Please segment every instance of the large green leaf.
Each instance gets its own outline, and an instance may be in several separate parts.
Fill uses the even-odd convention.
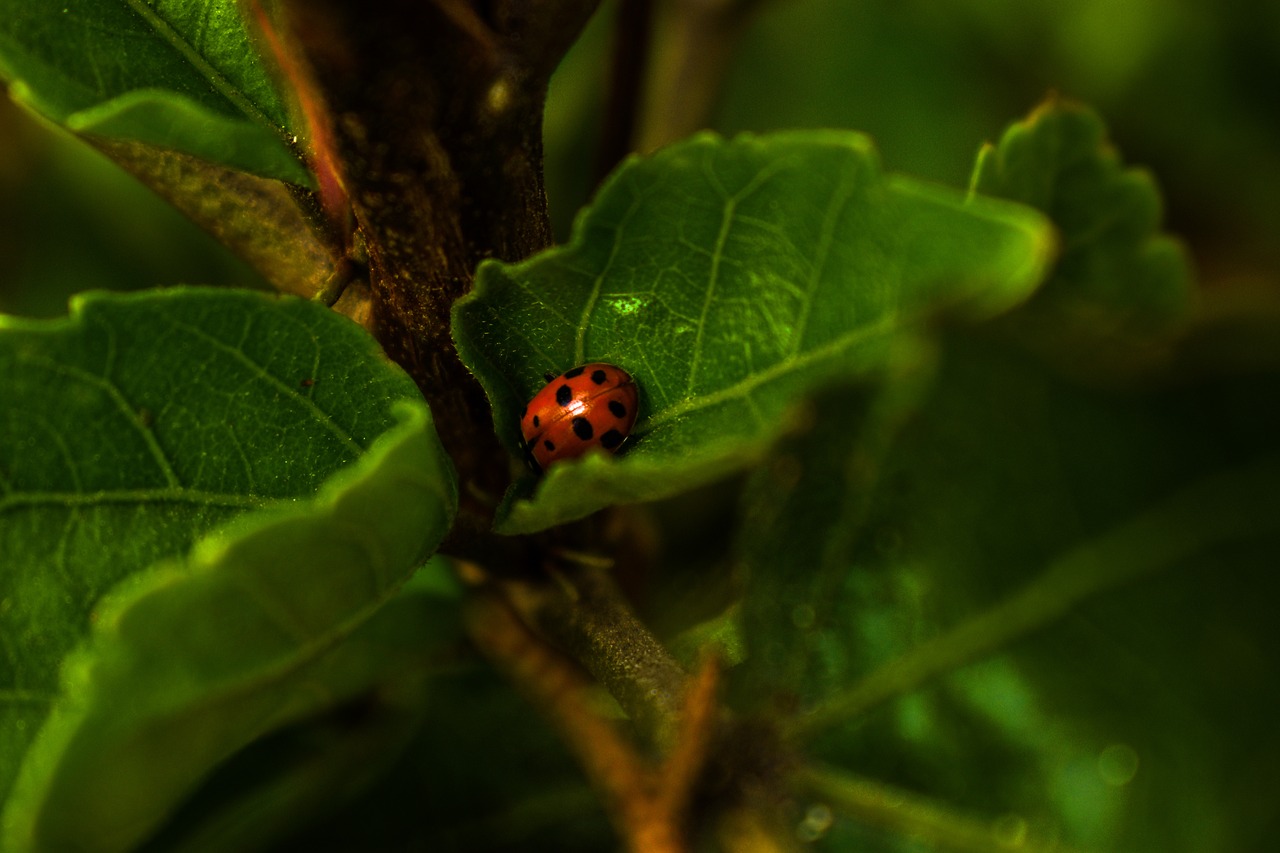
[[[383,605],[443,536],[455,506],[453,476],[416,388],[356,325],[310,302],[233,292],[179,289],[131,297],[89,296],[76,300],[69,320],[39,323],[5,318],[0,328],[4,405],[0,410],[0,549],[4,554],[0,622],[6,665],[0,672],[0,777],[6,850],[43,845],[116,849],[130,846],[213,765],[271,727],[329,702],[346,690],[328,653]]]
[[[1123,166],[1117,152],[1107,143],[1105,127],[1097,115],[1086,107],[1054,99],[1041,106],[1030,118],[1007,129],[998,146],[987,145],[981,150],[971,183],[975,191],[1026,203],[1046,212],[1062,232],[1062,253],[1050,280],[1037,296],[1037,303],[1047,303],[1053,321],[1061,325],[1066,311],[1080,316],[1094,332],[1114,332],[1125,327],[1158,329],[1186,317],[1192,297],[1192,277],[1187,259],[1179,243],[1161,231],[1162,204],[1157,186],[1147,173]]]
[[[521,408],[544,382],[542,376],[588,361],[614,362],[629,371],[641,389],[640,412],[631,443],[616,462],[599,454],[549,469],[531,501],[532,482],[518,484],[498,529],[511,532],[536,530],[587,514],[611,503],[646,500],[674,494],[751,463],[785,427],[790,409],[808,389],[833,376],[876,374],[893,362],[904,333],[941,307],[962,305],[970,315],[999,311],[1023,299],[1038,283],[1054,245],[1046,220],[1025,208],[961,195],[882,172],[867,139],[854,133],[827,131],[722,140],[706,135],[622,166],[579,220],[571,243],[519,264],[482,264],[475,291],[456,305],[454,329],[459,351],[489,393],[501,437],[514,451]]]
[[[1195,331],[1165,371],[1119,383],[1129,365],[1086,376],[1064,373],[1005,336],[973,331],[949,334],[933,389],[904,424],[853,414],[867,409],[864,392],[830,394],[819,403],[814,428],[759,474],[751,490],[740,552],[751,573],[742,617],[749,658],[735,675],[740,701],[782,712],[805,710],[789,726],[814,741],[813,754],[988,819],[989,846],[1013,832],[1029,844],[1057,839],[1086,849],[1146,851],[1244,850],[1275,809],[1267,794],[1277,784],[1272,737],[1280,642],[1269,607],[1279,529],[1280,350],[1274,312],[1264,333],[1241,316]],[[840,821],[828,850],[971,849],[917,844]],[[942,821],[961,836],[967,823]]]
[[[145,143],[159,149],[173,149],[260,175],[307,185],[311,176],[293,153],[286,111],[256,51],[235,0],[84,0],[74,3],[34,3],[27,0],[0,0],[0,76],[8,80],[15,97],[50,119],[84,135]]]

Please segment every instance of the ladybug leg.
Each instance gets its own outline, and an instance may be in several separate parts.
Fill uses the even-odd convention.
[[[522,452],[521,455],[525,464],[533,474],[540,476],[543,474],[543,470],[536,460],[531,449],[521,436],[519,440],[519,446]]]
[[[545,381],[549,384],[557,378],[556,375],[548,372],[544,372],[543,377],[544,375]]]

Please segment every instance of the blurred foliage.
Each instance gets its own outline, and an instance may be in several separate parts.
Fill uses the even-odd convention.
[[[176,284],[201,284],[267,287],[254,271],[170,206],[89,146],[0,98],[0,312],[39,317],[63,315],[71,294],[94,289],[121,291]]]
[[[1033,842],[1063,839],[1092,851],[1253,851],[1264,827],[1275,827],[1274,721],[1280,648],[1265,604],[1276,587],[1271,570],[1277,543],[1274,436],[1280,425],[1280,407],[1256,401],[1276,399],[1277,368],[1222,363],[1223,344],[1246,332],[1240,319],[1198,330],[1160,369],[1141,377],[1118,378],[1117,366],[1066,369],[1016,341],[1024,309],[980,329],[954,330],[941,341],[938,373],[923,396],[868,410],[864,388],[820,396],[811,429],[785,445],[747,489],[740,552],[751,573],[742,611],[748,658],[733,674],[739,704],[786,714],[810,708],[796,723],[814,738],[811,755],[980,815],[1016,821]],[[841,820],[823,850],[919,850],[893,834],[868,833],[862,820]]]
[[[1121,4],[1090,0],[1016,2],[1012,0],[860,0],[773,0],[763,3],[736,56],[712,128],[725,132],[800,127],[847,127],[871,134],[889,168],[963,187],[979,143],[996,140],[1011,118],[1022,114],[1051,91],[1096,106],[1130,161],[1146,165],[1160,177],[1170,211],[1169,229],[1187,239],[1209,285],[1240,279],[1275,281],[1280,270],[1280,246],[1272,237],[1272,224],[1280,217],[1280,7],[1265,0],[1135,0]],[[593,154],[607,71],[610,4],[605,7],[554,79],[547,116],[547,168],[556,226],[561,235],[588,192],[582,168]]]

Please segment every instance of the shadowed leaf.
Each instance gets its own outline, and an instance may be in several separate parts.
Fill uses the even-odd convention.
[[[1108,143],[1103,122],[1090,108],[1052,99],[1023,121],[1008,128],[997,146],[986,146],[980,153],[971,184],[976,192],[1023,202],[1045,212],[1061,231],[1062,252],[1051,278],[1034,301],[1055,313],[1060,324],[1064,310],[1076,314],[1097,333],[1128,327],[1155,331],[1187,316],[1192,296],[1192,271],[1179,242],[1160,232],[1162,203],[1154,180],[1144,171],[1124,167],[1117,152]]]

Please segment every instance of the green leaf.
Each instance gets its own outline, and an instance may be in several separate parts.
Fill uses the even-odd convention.
[[[790,441],[752,484],[739,552],[750,576],[741,614],[748,659],[734,674],[734,694],[744,706],[791,716],[786,728],[823,760],[930,798],[989,827],[992,837],[1018,835],[1030,849],[1061,843],[1102,850],[1175,851],[1247,849],[1273,808],[1262,793],[1280,782],[1269,747],[1280,655],[1271,604],[1280,501],[1275,435],[1280,431],[1280,312],[1257,303],[1231,316],[1196,324],[1157,373],[1118,363],[1104,371],[1064,371],[1003,334],[1027,309],[1001,319],[997,329],[957,330],[946,336],[933,386],[910,407],[871,403],[864,389],[833,391],[819,400],[811,433]],[[910,831],[894,838],[845,820],[829,836],[826,849],[907,850]],[[888,826],[911,823],[906,803]],[[957,819],[956,832],[978,825]],[[914,408],[910,418],[883,417]]]
[[[32,3],[27,0],[0,0],[0,76],[10,81],[12,95],[46,117],[82,135],[144,143],[155,148],[172,149],[267,177],[310,186],[311,176],[292,151],[286,110],[271,82],[234,0],[95,0],[74,4]]]
[[[1035,301],[1052,306],[1060,324],[1062,311],[1077,315],[1098,333],[1124,328],[1156,330],[1186,318],[1191,302],[1193,281],[1189,262],[1179,242],[1160,232],[1162,205],[1155,181],[1144,171],[1124,167],[1108,141],[1102,120],[1087,107],[1054,99],[1043,105],[1025,121],[1008,128],[998,146],[987,145],[981,150],[972,181],[974,191],[1026,203],[1047,213],[1061,231],[1062,254],[1050,279]]]
[[[960,306],[969,314],[990,314],[1015,304],[1036,287],[1054,246],[1046,221],[1025,208],[964,197],[944,189],[882,173],[867,139],[851,132],[819,131],[721,140],[708,134],[622,166],[579,220],[571,243],[519,264],[484,263],[474,291],[456,304],[454,326],[459,352],[490,395],[500,437],[515,452],[520,410],[545,381],[542,377],[588,361],[614,362],[631,373],[641,389],[640,413],[630,443],[617,461],[598,455],[550,469],[530,502],[531,483],[518,484],[498,522],[504,532],[528,532],[576,518],[613,503],[649,500],[678,493],[752,463],[787,424],[790,410],[806,391],[831,377],[877,374],[913,347],[902,338],[939,308]]]
[[[7,557],[0,588],[0,633],[9,666],[0,672],[0,781],[6,849],[73,846],[120,850],[133,844],[214,765],[270,728],[330,703],[349,688],[331,651],[379,609],[438,543],[452,519],[456,498],[452,472],[415,386],[357,325],[310,302],[235,292],[178,289],[131,297],[91,296],[76,299],[70,319],[43,323],[5,318],[0,325],[0,376],[5,376],[5,406],[0,411],[0,549]]]

